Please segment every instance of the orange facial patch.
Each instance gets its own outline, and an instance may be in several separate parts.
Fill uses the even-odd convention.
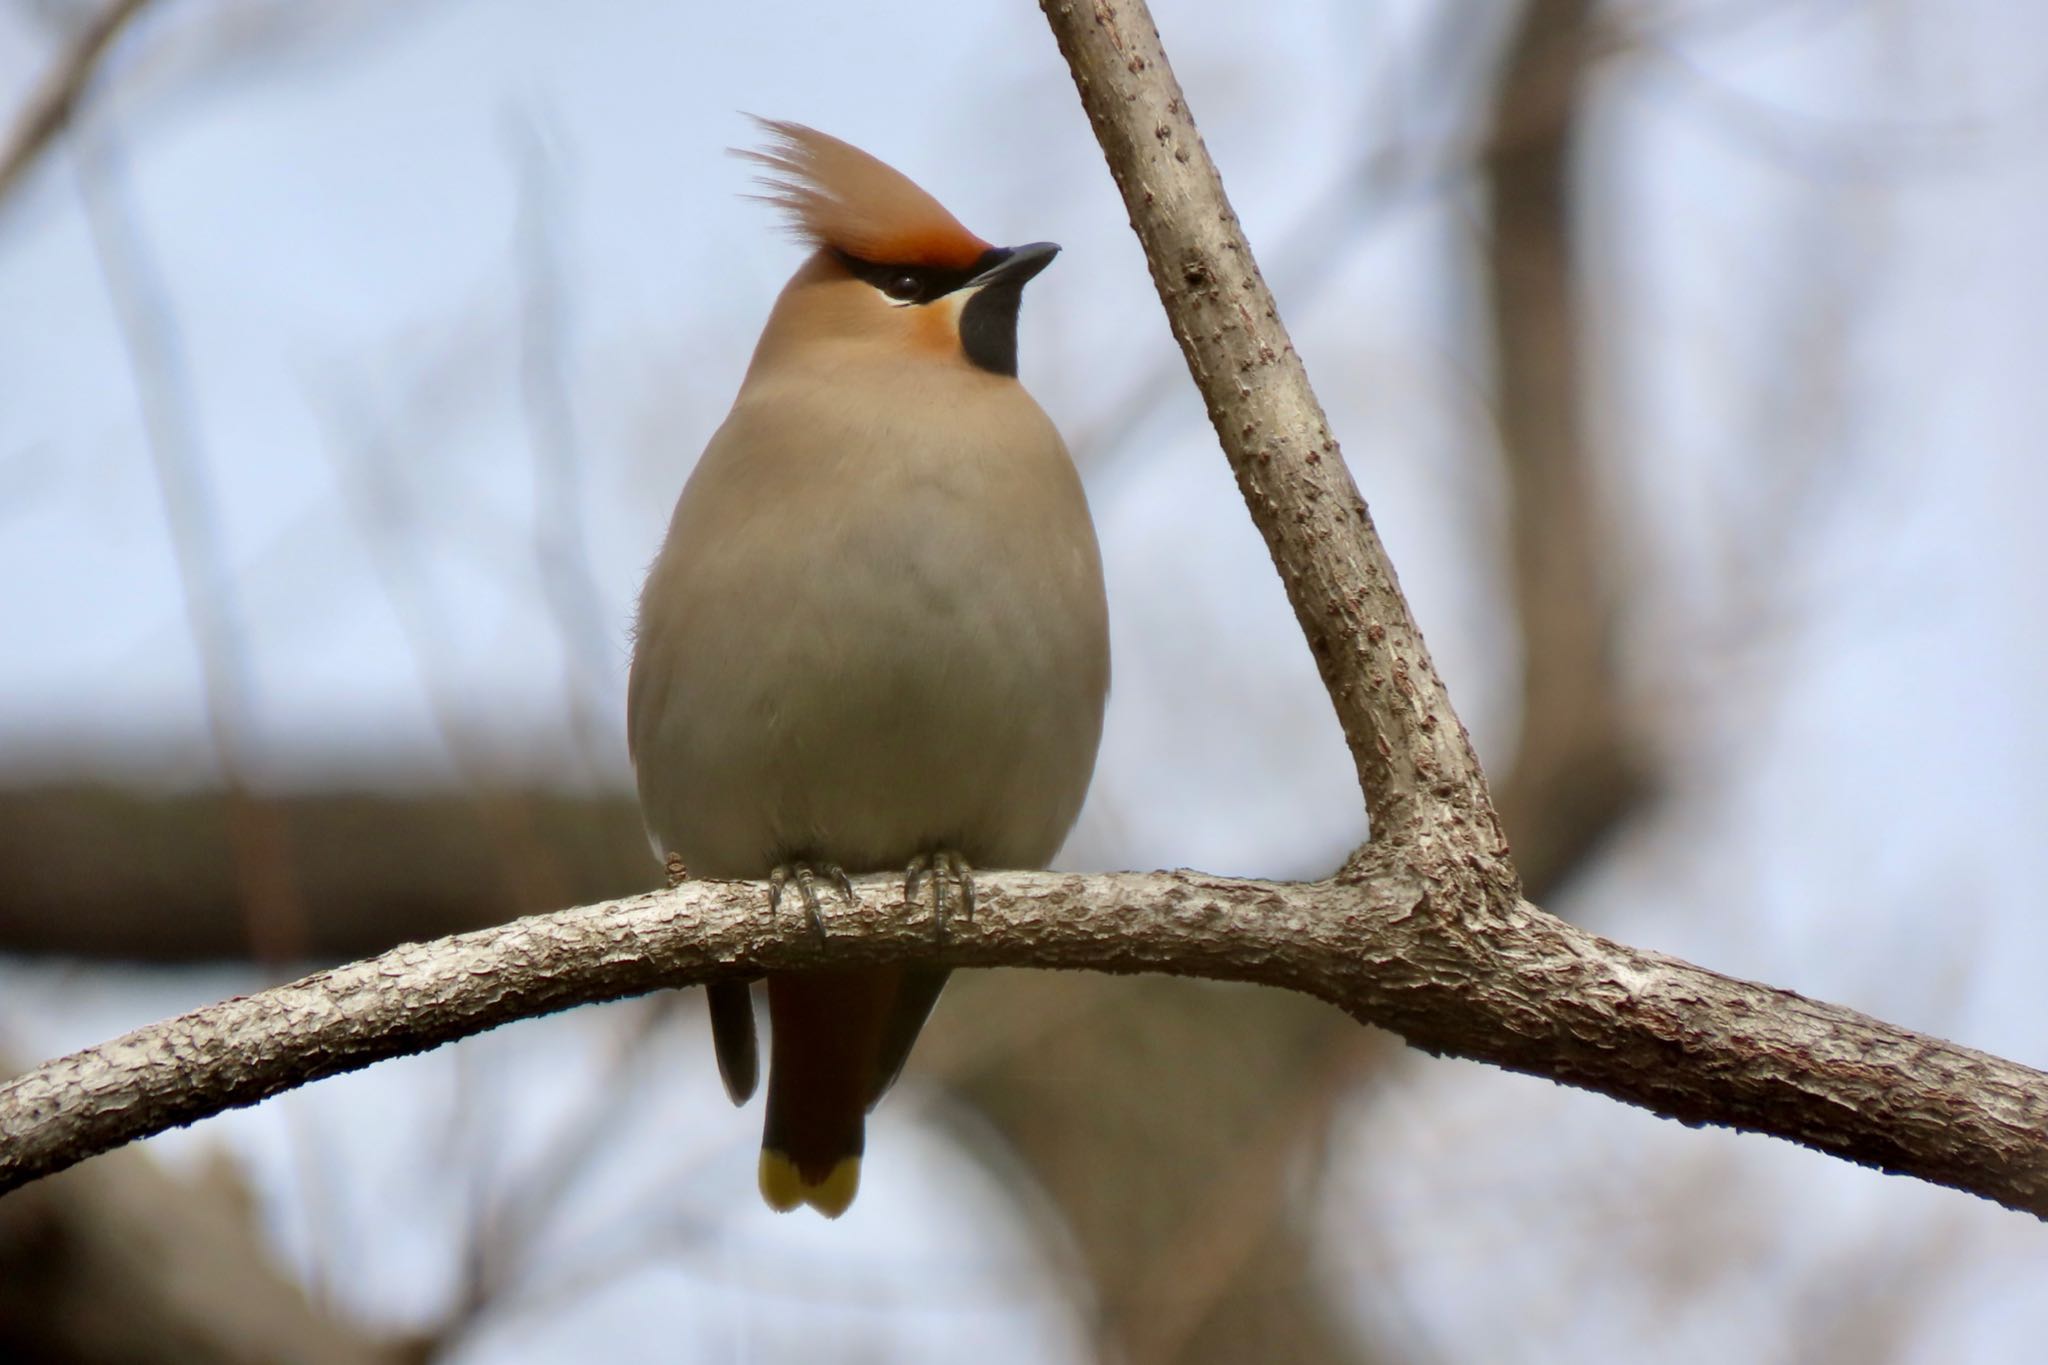
[[[930,304],[903,309],[909,316],[912,344],[920,350],[947,357],[960,355],[962,350],[960,335],[960,303],[957,297],[951,296],[934,301]]]

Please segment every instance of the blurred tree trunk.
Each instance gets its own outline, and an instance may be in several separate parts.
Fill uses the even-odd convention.
[[[1648,776],[1621,697],[1613,650],[1615,544],[1586,431],[1584,333],[1574,251],[1572,150],[1584,91],[1598,48],[1590,0],[1529,0],[1506,56],[1485,165],[1493,226],[1486,260],[1496,351],[1497,406],[1509,495],[1512,583],[1523,646],[1522,724],[1517,755],[1495,798],[1530,894],[1545,901],[1646,792]]]
[[[353,960],[398,944],[498,924],[520,915],[632,893],[658,883],[658,873],[630,795],[592,798],[510,786],[482,793],[337,793],[243,798],[264,801],[306,906],[305,949],[315,962]],[[218,791],[153,794],[80,784],[55,784],[0,793],[0,951],[148,962],[238,961],[250,959],[249,920],[239,907],[231,801]]]
[[[1042,1190],[1073,1238],[1094,1291],[1098,1345],[1104,1358],[1136,1362],[1357,1361],[1376,1358],[1332,1312],[1309,1268],[1301,1179],[1335,1102],[1359,1079],[1361,1052],[1385,1055],[1353,1021],[1317,1002],[1279,992],[1158,978],[1049,980],[1037,973],[964,974],[921,1059],[988,1122]],[[1008,1029],[1009,1039],[974,1055],[976,1039]]]
[[[1092,1291],[1101,1354],[1132,1361],[1367,1361],[1380,1354],[1334,1311],[1309,1267],[1313,1169],[1335,1105],[1398,1051],[1324,1006],[1291,995],[1191,982],[1007,973],[964,976],[913,1064],[943,1080],[1025,1166],[1071,1237]],[[1602,513],[1583,426],[1580,323],[1572,255],[1570,151],[1593,47],[1590,0],[1531,0],[1508,36],[1483,167],[1493,211],[1488,271],[1517,608],[1525,647],[1521,746],[1494,789],[1531,895],[1546,900],[1648,789],[1612,667],[1613,541]],[[301,797],[277,802],[307,909],[312,952],[321,959],[361,956],[394,943],[498,922],[515,914],[622,894],[656,882],[631,803],[509,791],[486,797]],[[0,797],[0,947],[150,961],[246,954],[216,797],[144,798],[72,787]]]

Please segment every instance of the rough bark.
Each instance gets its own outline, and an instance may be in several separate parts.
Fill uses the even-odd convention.
[[[1162,303],[1252,515],[1267,544],[1331,698],[1360,778],[1376,839],[1436,836],[1446,825],[1463,828],[1511,895],[1512,873],[1478,762],[1426,650],[1381,542],[1203,144],[1142,3],[1051,3],[1044,8],[1142,244]]]
[[[545,916],[387,954],[185,1016],[45,1065],[0,1088],[0,1190],[112,1146],[313,1079],[541,1012],[654,988],[810,966],[928,957],[956,966],[1033,966],[1173,973],[1286,987],[1324,999],[1425,1049],[1553,1077],[1692,1123],[1716,1122],[1775,1134],[1850,1160],[1935,1181],[2048,1217],[2048,1075],[1831,1006],[1608,941],[1554,919],[1520,898],[1478,767],[1237,230],[1141,4],[1048,7],[1141,234],[1174,325],[1329,685],[1373,813],[1375,840],[1332,882],[1275,885],[1176,872],[1083,877],[1007,873],[984,878],[979,914],[936,948],[928,915],[901,907],[894,883],[867,884],[856,903],[826,905],[822,945],[794,915],[774,924],[760,912],[761,888],[706,883]]]
[[[565,911],[391,952],[188,1014],[42,1065],[0,1087],[0,1192],[118,1145],[320,1078],[572,1005],[716,979],[819,966],[925,958],[960,967],[1027,966],[1201,976],[1302,990],[1433,1053],[1468,1057],[1602,1092],[1688,1123],[1719,1123],[1777,1135],[1849,1160],[1951,1186],[2048,1217],[2048,1075],[1847,1010],[1609,941],[1518,902],[1477,914],[1463,868],[1403,851],[1371,853],[1341,882],[1265,883],[1183,872],[1086,875],[1003,873],[983,878],[977,914],[937,944],[928,908],[903,905],[900,881],[867,879],[856,902],[825,904],[821,942],[800,915],[767,916],[759,885],[708,882]]]
[[[1368,1361],[1378,1357],[1369,1333],[1337,1321],[1309,1261],[1316,1220],[1297,1196],[1302,1165],[1319,1151],[1336,1099],[1359,1103],[1403,1054],[1362,1035],[1346,1016],[1286,992],[1231,992],[1163,977],[1136,983],[985,972],[963,978],[922,1050],[920,1069],[982,1112],[1037,1185],[1056,1206],[1088,1271],[1102,1356],[1131,1361]],[[1641,807],[1652,751],[1635,744],[1611,648],[1617,543],[1604,516],[1582,413],[1580,317],[1573,250],[1571,154],[1588,77],[1616,44],[1599,34],[1588,0],[1537,0],[1522,7],[1506,39],[1473,169],[1484,179],[1492,226],[1482,261],[1491,314],[1513,603],[1524,644],[1520,743],[1491,787],[1526,888],[1538,900],[1572,876],[1616,823]],[[1347,244],[1323,239],[1312,258],[1265,262],[1277,278],[1336,274]],[[1445,12],[1434,48],[1468,46],[1494,27],[1494,16]],[[1140,387],[1156,398],[1164,370]]]

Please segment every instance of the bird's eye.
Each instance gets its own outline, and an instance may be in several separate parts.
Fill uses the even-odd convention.
[[[883,292],[889,297],[901,302],[910,302],[916,300],[922,292],[923,284],[919,277],[910,273],[902,273],[889,278],[883,286]]]

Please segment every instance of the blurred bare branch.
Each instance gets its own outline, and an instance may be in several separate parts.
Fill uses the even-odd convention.
[[[518,174],[517,256],[521,289],[520,338],[520,387],[534,459],[534,552],[541,589],[563,647],[573,727],[589,775],[603,771],[605,709],[617,703],[606,694],[615,672],[606,666],[612,648],[605,624],[611,619],[595,581],[585,536],[581,454],[565,368],[571,339],[570,290],[565,286],[560,240],[564,193],[562,168],[538,114],[507,119],[507,137]]]
[[[1401,140],[1370,153],[1356,182],[1347,181],[1305,219],[1277,257],[1284,294],[1334,265],[1369,210],[1419,186],[1435,190],[1470,180],[1475,141],[1492,188],[1493,234],[1488,244],[1488,282],[1500,356],[1502,449],[1510,485],[1517,602],[1525,648],[1524,709],[1520,753],[1495,774],[1494,793],[1525,884],[1539,899],[1572,876],[1603,836],[1653,792],[1652,754],[1640,752],[1632,705],[1612,671],[1612,617],[1640,588],[1613,582],[1614,545],[1578,405],[1585,357],[1569,250],[1570,143],[1582,118],[1583,87],[1622,24],[1590,37],[1582,33],[1589,5],[1540,1],[1527,9],[1501,74],[1502,92],[1491,127],[1438,153]],[[585,554],[577,514],[576,432],[563,361],[569,353],[554,173],[537,136],[522,160],[519,250],[521,377],[532,443],[537,514],[533,546],[546,602],[560,629],[581,734],[590,734],[576,638],[601,616],[572,617],[578,584],[558,571]],[[534,807],[530,820],[498,821],[480,837],[498,851],[478,868],[471,847],[456,849],[458,820],[442,821],[447,803],[430,797],[419,806],[389,801],[374,822],[354,830],[355,848],[413,847],[412,812],[422,810],[464,873],[434,867],[425,874],[445,896],[415,905],[420,919],[388,915],[380,903],[359,927],[356,906],[335,887],[307,891],[312,916],[339,915],[336,931],[363,939],[358,949],[313,949],[327,957],[370,951],[380,930],[410,936],[501,919],[508,905],[529,909],[594,898],[573,888],[589,862],[578,852],[553,876],[528,877],[523,851],[530,840],[556,841],[556,813],[606,830],[635,828],[629,802]],[[1128,1312],[1144,1350],[1129,1348],[1134,1358],[1198,1358],[1212,1317],[1229,1341],[1227,1296],[1247,1288],[1271,1296],[1292,1291],[1273,1276],[1300,1275],[1294,1248],[1256,1243],[1252,1228],[1230,1225],[1222,1247],[1203,1252],[1164,1236],[1162,1254],[1148,1264],[1098,1267],[1110,1291],[1105,1313]],[[992,1058],[1048,1069],[1071,1052],[1057,1035],[1068,1030],[1132,1064],[1067,1077],[1073,1090],[1118,1091],[1135,1077],[1153,1080],[1150,1094],[1129,1096],[1130,1105],[1175,1103],[1156,1076],[1144,1077],[1145,1049],[1127,1046],[1124,1009],[1176,991],[1207,992],[1181,982],[1126,982],[1055,982],[1074,989],[1047,1008],[1043,993],[1002,1015],[1009,1032],[985,1030],[973,1071]],[[1198,1166],[1165,1149],[1173,1121],[1200,1125],[1209,1113],[1195,1104],[1163,1114],[1155,1127],[1127,1126],[1160,1145],[1104,1154],[1100,1165],[1149,1161],[1189,1190],[1216,1174],[1227,1191],[1273,1191],[1324,1129],[1328,1107],[1315,1102],[1326,1090],[1282,1066],[1230,1095],[1241,1111],[1272,1122],[1243,1145],[1238,1166]],[[1737,135],[1792,147],[1783,158],[1828,174],[1870,160],[1868,130],[1794,127],[1787,138],[1778,111],[1708,84],[1693,97],[1735,100],[1730,123]],[[1297,999],[1275,996],[1270,1052],[1247,1047],[1244,1056],[1285,1058],[1357,1036],[1349,1023]],[[1075,443],[1082,454],[1116,448],[1177,381],[1160,368]],[[1773,534],[1804,524],[1804,501],[1761,499],[1778,511],[1743,552],[1752,587],[1762,591],[1773,568]],[[1148,1284],[1179,1284],[1192,1258],[1205,1292],[1182,1296],[1169,1320],[1150,1322],[1142,1315]],[[1270,1012],[1221,1010],[1203,999],[1214,1033],[1264,1028]],[[1247,1194],[1242,1202],[1260,1233],[1273,1232],[1293,1213],[1278,1200],[1260,1206]],[[1226,1111],[1215,1132],[1195,1132],[1186,1147],[1224,1149],[1245,1136]],[[1443,30],[1461,30],[1454,50],[1470,53],[1472,12],[1449,6]],[[1190,1027],[1178,1040],[1195,1057],[1225,1056],[1213,1037]],[[48,923],[33,923],[31,934],[64,936],[74,931],[60,895]],[[1768,3],[1689,7],[1704,16],[1799,7]],[[1059,1133],[1067,1148],[1112,1142],[1105,1128]],[[88,867],[71,889],[95,897],[106,876]],[[109,910],[139,923],[131,891],[117,891]],[[504,1271],[517,1253],[489,1248],[501,1261],[489,1278],[504,1285],[520,1278]],[[1101,1094],[1076,1094],[1067,1116],[1104,1108]],[[1081,999],[1088,1017],[1070,1026],[1057,1002]],[[10,888],[0,889],[0,943],[6,938]],[[1118,1204],[1096,1221],[1144,1221]],[[1315,1017],[1299,1034],[1290,1030],[1291,1011]],[[411,894],[395,872],[384,892],[401,897]],[[1266,1305],[1276,1313],[1294,1313],[1297,1300]],[[1086,1196],[1106,1201],[1110,1176]],[[1038,1152],[1026,1152],[1036,1174],[1046,1180]],[[1581,546],[1542,543],[1571,536],[1584,537]],[[1042,1113],[1037,1126],[1050,1131],[1061,1120]],[[149,934],[127,939],[156,952]],[[1195,1226],[1209,1208],[1170,1228]],[[1768,139],[1745,130],[1760,119]],[[1185,1352],[1160,1349],[1159,1342],[1189,1346]],[[325,839],[295,828],[303,843]],[[15,833],[0,818],[0,836]]]
[[[449,632],[420,561],[424,541],[414,532],[394,474],[398,463],[393,434],[381,428],[360,434],[346,457],[330,442],[328,450],[375,569],[416,661],[435,730],[471,795],[488,840],[492,879],[516,914],[530,913],[562,903],[570,878],[555,856],[556,843],[541,835],[528,797],[493,770],[482,738],[473,732],[466,700],[449,653]],[[429,932],[424,923],[409,932]]]
[[[1220,1357],[1211,1344],[1198,1353],[1191,1346],[1198,1332],[1212,1330],[1220,1305],[1252,1279],[1261,1283],[1269,1300],[1281,1298],[1274,1290],[1305,1279],[1305,1250],[1291,1234],[1297,1211],[1286,1181],[1313,1148],[1315,1137],[1327,1131],[1332,1110],[1386,1047],[1382,1039],[1347,1028],[1328,1032],[1323,1048],[1289,1096],[1291,1103],[1266,1116],[1262,1125],[1234,1150],[1221,1177],[1185,1204],[1185,1217],[1143,1269],[1141,1280],[1116,1296],[1126,1318],[1120,1335],[1133,1365]],[[1286,1354],[1264,1358],[1302,1360],[1296,1345]],[[1232,1353],[1255,1343],[1235,1342],[1225,1349]]]
[[[249,1192],[224,1165],[214,1165],[198,1180],[179,1179],[163,1172],[144,1153],[131,1150],[53,1178],[0,1203],[0,1356],[11,1361],[119,1361],[145,1365],[264,1365],[285,1359],[312,1365],[400,1365],[397,1351],[310,1307],[303,1292],[279,1271],[263,1243]]]
[[[1523,645],[1523,692],[1519,747],[1495,795],[1525,882],[1536,896],[1546,896],[1647,792],[1647,771],[1621,691],[1614,638],[1617,536],[1611,523],[1585,428],[1584,330],[1573,250],[1571,147],[1594,39],[1592,0],[1531,0],[1512,39],[1503,68],[1487,162],[1492,214],[1486,261],[1495,337],[1500,437],[1509,489],[1512,586]]]
[[[437,1357],[447,1354],[469,1337],[483,1320],[510,1305],[524,1305],[534,1291],[545,1288],[536,1271],[553,1224],[563,1216],[571,1193],[576,1192],[629,1120],[631,1105],[652,1093],[642,1073],[662,1032],[676,1020],[676,995],[662,994],[637,1001],[602,1061],[606,1079],[600,1088],[604,1101],[585,1105],[525,1171],[475,1185],[462,1287],[451,1310],[429,1335]],[[632,1229],[620,1227],[618,1238],[631,1239]]]
[[[6,203],[34,165],[55,142],[70,123],[110,50],[129,24],[147,7],[151,0],[110,0],[68,43],[41,84],[24,105],[0,149],[0,207]]]
[[[1115,980],[1033,972],[964,974],[942,1005],[944,1027],[932,1030],[919,1066],[973,1109],[1003,1139],[998,1152],[978,1125],[957,1135],[997,1172],[1021,1165],[1061,1221],[1095,1290],[1089,1297],[1097,1344],[1105,1358],[1217,1363],[1254,1358],[1298,1365],[1377,1358],[1339,1319],[1307,1270],[1310,1253],[1294,1200],[1258,1206],[1254,1191],[1284,1192],[1325,1131],[1325,1096],[1346,1091],[1385,1051],[1335,1011],[1296,996],[1161,978]],[[1231,1221],[1250,1208],[1257,1215],[1244,1227]]]
[[[228,824],[249,952],[259,962],[273,963],[302,958],[307,934],[305,910],[292,867],[285,829],[275,808],[250,790],[247,780],[255,687],[208,470],[174,320],[123,189],[121,153],[109,134],[98,140],[81,161],[79,185],[103,279],[125,349],[157,480],[187,621],[200,668],[208,729],[228,803]]]
[[[106,112],[138,130],[160,120],[166,105],[201,90],[217,92],[235,76],[271,71],[282,61],[336,60],[418,21],[431,5],[420,0],[325,0],[317,5],[267,0],[224,0],[176,7],[176,16],[150,14],[151,41],[122,50],[122,78],[117,87],[96,91],[95,86],[124,33],[151,7],[151,0],[110,0],[81,24],[72,22],[74,5],[38,4],[59,52],[47,76],[24,105],[0,147],[0,210],[19,195],[31,172],[83,117]]]
[[[623,895],[657,883],[632,797],[584,798],[535,787],[504,784],[482,794],[466,792],[282,794],[266,798],[278,808],[307,910],[306,956],[316,961],[344,960],[382,951],[398,942],[502,923],[528,911],[534,890],[522,884],[502,851],[517,831],[572,902]],[[76,785],[55,785],[0,791],[0,940],[8,952],[165,963],[247,959],[232,860],[231,810],[219,792],[153,794]]]

